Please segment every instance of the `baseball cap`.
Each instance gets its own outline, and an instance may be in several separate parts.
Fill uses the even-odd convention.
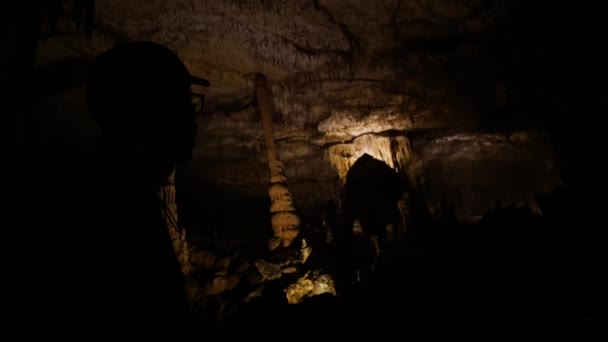
[[[102,129],[112,130],[131,127],[147,119],[176,117],[182,115],[190,115],[192,110],[192,98],[191,85],[210,86],[210,81],[191,74],[177,54],[165,46],[152,42],[131,42],[117,45],[99,56],[92,67],[87,84],[87,98],[89,109]]]

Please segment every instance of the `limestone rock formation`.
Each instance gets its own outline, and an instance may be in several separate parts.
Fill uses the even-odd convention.
[[[382,0],[370,2],[354,0],[303,0],[271,2],[259,0],[220,1],[98,0],[92,42],[80,35],[68,20],[59,24],[64,34],[39,41],[37,65],[41,79],[62,67],[67,60],[86,62],[118,41],[149,40],[165,44],[175,50],[194,74],[208,78],[214,87],[196,90],[206,95],[206,114],[200,117],[195,161],[178,171],[193,200],[183,214],[185,222],[205,210],[221,213],[221,208],[203,208],[224,192],[264,202],[270,177],[262,123],[257,108],[253,74],[263,74],[272,81],[273,117],[276,152],[299,215],[318,213],[319,203],[336,199],[341,182],[351,164],[365,152],[381,160],[415,183],[432,184],[437,196],[446,193],[461,202],[456,209],[458,217],[467,218],[492,207],[498,196],[505,202],[525,201],[539,191],[558,184],[555,163],[547,137],[528,128],[534,126],[534,112],[516,106],[518,88],[509,75],[518,58],[495,49],[497,39],[516,47],[517,39],[502,34],[517,1]],[[71,146],[81,149],[94,143],[95,131],[85,113],[77,118],[68,108],[83,111],[81,87],[50,82],[36,82],[54,85],[39,90],[42,97],[34,113],[44,135],[46,152]],[[524,183],[513,194],[509,172]],[[500,122],[508,131],[497,131],[489,122]],[[521,141],[503,138],[520,134],[531,137]],[[69,68],[70,74],[81,74],[86,68]],[[447,164],[439,162],[438,155],[450,155]],[[242,217],[241,226],[259,217]],[[496,185],[504,184],[504,192],[491,190]],[[235,220],[233,214],[225,214],[223,221]],[[209,194],[208,184],[213,184],[214,194]],[[531,185],[540,179],[544,185]]]
[[[318,272],[307,272],[306,274],[299,278],[294,283],[289,285],[285,291],[287,299],[289,304],[298,304],[305,300],[306,298],[324,294],[329,294],[336,295],[335,285],[333,279],[328,274],[318,274]]]
[[[274,308],[303,302],[318,294],[326,318],[303,311],[317,328],[320,320],[335,328],[334,313],[324,305],[335,295],[364,295],[363,300],[341,312],[346,323],[369,321],[374,334],[415,329],[428,339],[429,326],[451,326],[465,329],[473,321],[472,333],[513,330],[516,336],[545,334],[553,324],[589,328],[595,314],[584,309],[579,293],[591,294],[596,272],[594,242],[593,210],[586,193],[598,176],[588,171],[598,145],[591,118],[605,109],[604,72],[605,56],[597,50],[603,19],[591,5],[564,1],[474,0],[95,0],[95,22],[85,36],[72,20],[41,22],[30,94],[28,58],[34,56],[16,38],[32,34],[24,27],[34,19],[23,14],[37,1],[22,0],[6,19],[8,29],[3,75],[7,74],[8,106],[25,116],[17,119],[33,163],[31,177],[37,177],[47,164],[76,161],[97,149],[98,130],[86,109],[84,84],[93,58],[120,41],[154,41],[170,47],[181,57],[190,71],[211,81],[212,88],[191,90],[206,96],[205,111],[197,117],[198,132],[193,161],[178,168],[174,179],[160,189],[166,223],[186,280],[190,303],[214,324],[247,305],[262,306],[258,320],[246,319],[266,336],[287,326],[297,333],[299,319]],[[370,233],[369,207],[346,203],[341,195],[355,162],[366,155],[385,164],[397,177],[392,185],[407,192],[391,198],[389,216],[377,207]],[[412,325],[376,328],[394,317],[379,315],[386,303]],[[552,293],[566,294],[552,307]],[[521,314],[497,319],[513,309]],[[243,337],[251,338],[251,330],[242,328]],[[407,240],[399,241],[398,236],[407,230]],[[442,329],[453,338],[455,329]],[[68,0],[47,3],[71,5]]]

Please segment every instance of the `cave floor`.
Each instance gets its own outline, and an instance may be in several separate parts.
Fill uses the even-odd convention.
[[[385,251],[385,256],[366,280],[341,292],[337,297],[328,294],[312,297],[297,306],[287,304],[279,288],[275,296],[268,296],[243,307],[228,320],[204,322],[196,327],[202,332],[215,333],[236,338],[258,336],[271,338],[288,335],[303,337],[399,336],[419,340],[460,337],[469,339],[530,341],[562,339],[581,340],[595,336],[599,318],[597,302],[597,273],[593,271],[593,264],[585,262],[593,248],[588,248],[586,240],[556,233],[555,227],[542,220],[498,217],[486,225],[442,224],[409,234],[404,240],[395,243]]]

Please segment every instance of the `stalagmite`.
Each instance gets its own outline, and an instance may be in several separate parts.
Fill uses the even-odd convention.
[[[163,208],[162,215],[168,228],[175,252],[180,263],[182,273],[187,276],[201,268],[209,268],[217,264],[218,260],[215,256],[202,250],[197,249],[189,244],[187,239],[185,230],[179,226],[175,193],[175,187],[174,183],[175,175],[175,169],[174,171],[163,186],[159,190],[159,195]]]
[[[159,196],[163,206],[162,214],[170,234],[172,242],[182,270],[185,275],[189,275],[192,270],[192,266],[189,261],[187,242],[185,236],[185,231],[178,226],[177,215],[177,206],[175,200],[174,171],[167,180],[166,184],[162,186],[159,192]]]
[[[271,222],[274,234],[274,236],[269,242],[270,249],[274,249],[280,246],[289,246],[299,233],[300,220],[295,211],[293,204],[292,197],[286,185],[286,179],[283,173],[282,163],[278,159],[277,151],[275,143],[274,130],[272,118],[273,106],[269,90],[265,76],[257,73],[255,81],[257,100],[261,115],[265,139],[268,163],[270,174],[270,187],[268,193],[271,200],[271,206],[270,210],[272,214]]]

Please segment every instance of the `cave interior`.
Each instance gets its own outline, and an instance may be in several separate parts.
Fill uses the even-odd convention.
[[[209,86],[192,85],[193,99],[201,109],[192,160],[177,166],[171,182],[160,191],[175,219],[167,224],[187,283],[192,325],[201,338],[212,332],[235,337],[322,336],[324,332],[356,336],[360,333],[425,340],[459,336],[487,340],[584,340],[597,337],[600,317],[602,226],[593,215],[602,215],[590,193],[602,196],[598,188],[600,161],[598,123],[606,108],[606,60],[600,10],[587,2],[504,0],[230,0],[79,0],[73,1],[8,1],[3,14],[2,111],[11,115],[16,128],[18,179],[24,183],[59,182],[74,171],[70,167],[97,149],[99,129],[88,111],[85,93],[88,73],[97,56],[119,43],[150,40],[174,50],[192,74],[208,80]],[[58,253],[44,242],[32,242],[33,255]],[[60,229],[61,220],[23,229],[29,232]],[[72,248],[57,232],[55,248]],[[59,199],[44,192],[28,195],[50,201]],[[33,210],[26,195],[22,210]],[[54,267],[42,269],[51,279]],[[27,309],[31,314],[39,310],[34,303]]]

